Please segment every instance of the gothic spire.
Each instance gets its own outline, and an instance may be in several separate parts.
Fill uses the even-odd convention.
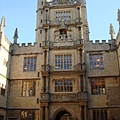
[[[3,32],[4,31],[5,23],[5,17],[2,17],[0,25],[0,32]]]
[[[114,39],[114,33],[115,35],[114,29],[111,23],[110,24],[110,32],[109,33],[111,37],[111,40]]]
[[[14,39],[14,43],[17,43],[18,33],[18,31],[16,27],[15,31],[13,39]]]
[[[120,9],[118,9],[118,17],[117,21],[119,22],[119,32],[120,30]]]

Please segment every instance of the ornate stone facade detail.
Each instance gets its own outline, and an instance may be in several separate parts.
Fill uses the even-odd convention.
[[[64,19],[60,21],[60,25],[59,26],[54,32],[54,38],[55,42],[61,42],[72,41],[72,31],[68,25],[69,24],[65,22]]]
[[[64,93],[57,93],[59,94],[55,93],[56,94],[53,93],[49,94],[41,93],[41,101],[45,101],[58,102],[69,101],[73,101],[86,100],[87,102],[87,93],[85,92],[81,92],[77,93],[66,93],[68,94]]]

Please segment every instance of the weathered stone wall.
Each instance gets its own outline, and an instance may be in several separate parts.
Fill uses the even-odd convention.
[[[17,120],[21,120],[21,112],[23,109],[19,109],[20,110],[16,109],[10,109],[8,110],[7,111],[7,118],[17,118]],[[39,110],[32,109],[34,112],[35,110],[35,120],[40,120],[40,115],[39,117],[40,113],[39,115]],[[26,109],[24,109],[24,110],[28,110]],[[29,108],[29,110],[30,110],[30,109]]]
[[[107,92],[108,90],[108,105],[112,107],[120,107],[120,86],[115,86],[111,87],[108,87]]]
[[[39,103],[38,99],[39,101],[40,91],[39,80],[34,80],[36,81],[36,85],[35,96],[32,96],[28,97],[22,96],[22,80],[12,80],[14,81],[10,81],[9,84],[8,95],[7,104],[7,108],[18,108],[16,109],[20,108],[24,109],[26,108],[30,109],[39,108]]]

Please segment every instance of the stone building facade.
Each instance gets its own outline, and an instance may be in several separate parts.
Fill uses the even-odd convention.
[[[8,73],[7,97],[6,106],[6,119],[11,120],[120,120],[120,70],[119,59],[120,52],[119,48],[120,34],[120,28],[116,38],[114,38],[114,32],[112,24],[110,26],[110,32],[111,40],[109,40],[107,44],[105,40],[101,42],[97,41],[93,42],[89,40],[89,29],[86,14],[86,4],[84,0],[62,0],[47,2],[44,0],[38,0],[36,28],[36,40],[34,44],[28,43],[27,46],[24,42],[21,46],[17,43],[18,33],[17,28],[15,31],[13,44],[11,44],[10,49]],[[118,9],[118,21],[120,26],[120,12]]]
[[[0,120],[4,119],[4,116],[6,116],[6,108],[7,92],[7,80],[8,82],[7,77],[7,65],[9,57],[9,49],[10,43],[9,41],[4,34],[5,20],[5,19],[6,18],[2,17],[0,25]]]

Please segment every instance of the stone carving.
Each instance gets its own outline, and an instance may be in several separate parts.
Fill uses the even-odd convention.
[[[54,40],[57,41],[59,40],[59,30],[55,30],[54,33]]]
[[[69,27],[65,22],[64,19],[62,19],[59,26],[54,32],[54,38],[55,42],[62,42],[71,41],[72,39],[72,31]]]
[[[74,101],[83,100],[87,100],[87,93],[85,92],[81,92],[77,93],[69,93],[65,94],[67,93],[63,93],[57,94],[58,93],[54,94],[50,94],[49,95],[47,94],[43,94],[42,92],[41,97],[41,101],[48,101],[50,98],[51,103],[53,100],[53,102],[58,101]]]
[[[41,101],[48,101],[49,99],[49,94],[41,93]]]

